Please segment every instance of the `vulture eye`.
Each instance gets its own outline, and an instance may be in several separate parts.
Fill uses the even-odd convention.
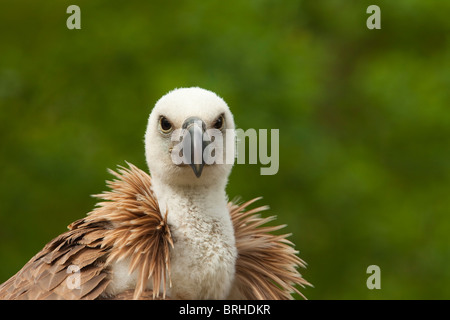
[[[172,125],[171,123],[166,117],[162,116],[161,115],[159,123],[161,131],[164,133],[169,133],[172,129]]]
[[[221,130],[223,128],[224,124],[224,116],[222,115],[220,115],[218,119],[215,122],[213,126],[216,129]]]

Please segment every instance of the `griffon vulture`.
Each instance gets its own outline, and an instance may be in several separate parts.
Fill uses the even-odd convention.
[[[226,103],[213,92],[199,88],[184,88],[171,91],[157,102],[150,115],[145,136],[145,153],[151,176],[131,164],[110,172],[117,178],[107,184],[111,190],[95,196],[101,200],[87,216],[69,225],[68,230],[51,241],[13,276],[0,286],[0,299],[290,299],[295,291],[301,295],[298,288],[309,284],[300,274],[297,269],[306,265],[298,256],[287,236],[272,233],[284,227],[265,225],[275,217],[260,217],[267,205],[248,209],[258,198],[241,204],[229,202],[225,189],[233,163],[212,163],[194,158],[214,142],[204,142],[203,134],[211,128],[223,134],[223,143],[228,135],[233,135],[235,126],[233,117]],[[180,146],[192,147],[191,152],[176,152],[184,162],[175,161],[173,149]],[[181,140],[173,139],[172,135],[178,129],[186,133]],[[218,147],[217,152],[225,159],[228,150]]]

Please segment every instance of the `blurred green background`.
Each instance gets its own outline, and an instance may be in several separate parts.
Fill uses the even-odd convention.
[[[262,195],[280,223],[288,223],[287,231],[309,267],[301,272],[315,287],[302,290],[309,299],[450,299],[450,2],[445,0],[349,1],[151,1],[115,2],[103,0],[77,1],[44,1],[2,0],[0,8],[0,283],[9,278],[50,240],[94,207],[95,200],[89,196],[105,190],[104,180],[112,178],[105,170],[128,161],[146,170],[143,139],[148,114],[159,97],[175,87],[200,86],[216,92],[228,102],[239,128],[280,128],[280,170],[275,176],[260,176],[260,165],[235,165],[228,188],[230,199],[238,195],[245,199]],[[368,30],[366,7],[375,3],[381,7],[381,30]],[[68,30],[66,9],[72,3],[81,7],[81,30]],[[373,263],[381,268],[381,290],[368,290],[366,268]]]

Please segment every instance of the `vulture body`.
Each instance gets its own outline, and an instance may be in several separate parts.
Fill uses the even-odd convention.
[[[101,200],[95,209],[85,217],[69,225],[68,230],[51,241],[16,274],[0,286],[0,299],[291,299],[294,292],[303,296],[296,287],[310,285],[300,274],[297,269],[305,266],[285,234],[279,235],[272,233],[285,226],[266,226],[274,217],[263,218],[260,213],[268,206],[249,208],[259,198],[240,204],[228,201],[224,190],[233,164],[205,163],[174,163],[171,153],[175,145],[170,136],[178,127],[188,131],[193,152],[199,148],[203,151],[207,146],[201,137],[209,127],[229,135],[234,131],[233,117],[225,102],[212,92],[198,88],[184,88],[173,90],[159,100],[150,115],[145,140],[147,162],[152,176],[131,164],[110,172],[117,178],[107,183],[111,190],[95,196]],[[223,157],[226,157],[227,150],[223,150]]]

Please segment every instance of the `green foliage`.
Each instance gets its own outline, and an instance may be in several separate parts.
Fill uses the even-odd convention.
[[[143,136],[149,112],[158,98],[175,87],[200,86],[216,92],[229,103],[239,128],[280,128],[280,171],[274,176],[259,176],[260,165],[235,165],[227,191],[231,198],[238,195],[245,199],[262,195],[282,224],[286,223],[301,257],[310,264],[302,273],[315,287],[304,290],[309,299],[389,299],[450,298],[450,209],[450,37],[450,2],[446,1],[235,1],[220,2],[158,1],[113,2],[104,0],[76,1],[81,9],[81,30],[67,30],[66,25],[68,1],[8,1],[3,2],[0,16],[0,283],[11,276],[49,240],[65,230],[65,226],[89,212],[96,202],[88,196],[105,190],[104,180],[110,178],[105,169],[129,161],[144,169]],[[366,9],[372,3],[381,7],[381,30],[366,29]],[[373,263],[381,267],[381,290],[368,290],[366,268]]]

